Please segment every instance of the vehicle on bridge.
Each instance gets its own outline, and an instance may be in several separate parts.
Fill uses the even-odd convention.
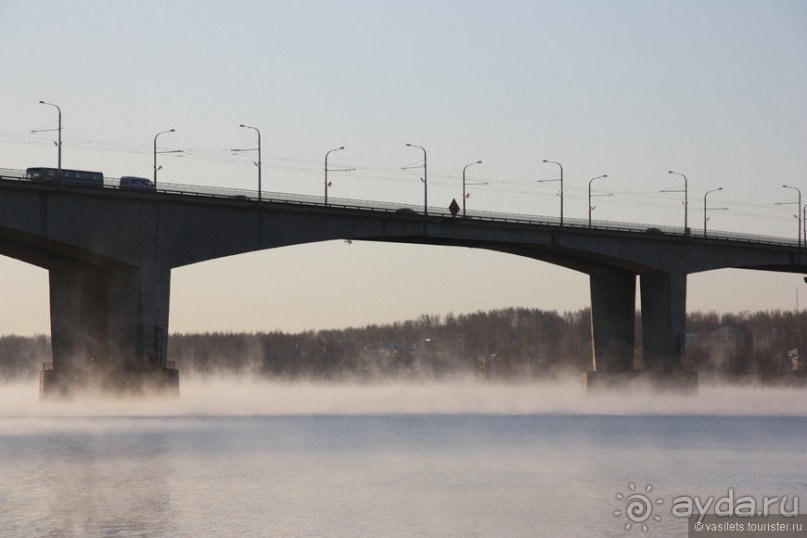
[[[155,190],[155,185],[152,180],[146,178],[133,176],[121,176],[119,183],[119,189],[138,190]]]
[[[98,187],[103,187],[104,183],[104,175],[100,172],[84,171],[41,167],[27,168],[25,178],[32,181],[62,183]]]

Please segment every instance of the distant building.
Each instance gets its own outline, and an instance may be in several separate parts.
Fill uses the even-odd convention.
[[[786,374],[801,375],[805,375],[805,361],[807,358],[807,349],[796,347],[787,352],[782,362],[782,372]]]

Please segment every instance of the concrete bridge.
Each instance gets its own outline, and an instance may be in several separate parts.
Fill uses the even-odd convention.
[[[638,376],[687,388],[696,387],[695,373],[683,371],[687,274],[721,268],[741,268],[807,273],[807,252],[792,240],[711,232],[709,237],[697,237],[676,229],[598,223],[593,227],[582,221],[565,221],[562,227],[552,218],[481,213],[454,218],[445,210],[430,207],[427,218],[421,208],[368,202],[354,203],[339,201],[326,205],[312,198],[265,194],[259,203],[254,192],[164,185],[158,190],[119,190],[112,181],[102,188],[34,183],[15,177],[0,178],[0,254],[45,268],[49,271],[53,367],[41,372],[41,395],[66,393],[93,380],[114,391],[151,386],[177,392],[179,375],[166,355],[168,328],[171,268],[252,251],[327,240],[345,239],[483,248],[557,264],[590,275],[593,357],[584,381],[589,386],[620,383]],[[641,293],[643,370],[634,369],[634,324],[637,275]]]

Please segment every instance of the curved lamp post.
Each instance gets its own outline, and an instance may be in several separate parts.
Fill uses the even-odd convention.
[[[608,176],[606,173],[605,175],[601,175],[593,178],[589,180],[588,187],[588,225],[590,229],[592,226],[592,211],[593,209],[591,199],[592,198],[591,189],[592,182],[597,179],[603,178],[607,178]]]
[[[718,191],[722,191],[723,189],[722,187],[718,187],[718,188],[707,191],[704,195],[704,203],[703,207],[704,217],[704,237],[707,237],[707,210],[708,212],[707,205],[707,197],[710,193]],[[712,208],[712,210],[725,210],[728,208]]]
[[[801,211],[797,210],[798,228],[798,245],[800,249],[802,245],[802,232]],[[783,185],[783,188],[787,188],[792,189],[797,191],[798,195],[798,208],[802,208],[802,198],[800,189],[796,187],[787,185]],[[780,205],[785,205],[783,204],[777,204]]]
[[[55,107],[58,112],[58,125],[57,129],[58,133],[57,152],[57,178],[61,178],[62,158],[62,140],[61,136],[62,132],[62,115],[60,107],[58,105],[40,100],[39,103]]]
[[[328,203],[328,189],[330,185],[328,178],[328,157],[330,153],[341,150],[346,149],[342,146],[337,148],[330,150],[325,154],[324,165],[324,203],[327,207]]]
[[[427,154],[426,149],[421,146],[408,143],[407,142],[406,146],[411,147],[422,149],[424,157],[424,161],[422,166],[424,170],[424,176],[422,179],[424,186],[424,216],[428,217],[428,200],[427,167]],[[406,167],[403,169],[419,168],[420,165],[416,166],[410,167]]]
[[[554,161],[543,159],[542,163],[548,163],[557,164],[560,169],[560,180],[539,180],[538,183],[541,183],[559,181],[560,183],[560,226],[563,226],[564,216],[564,201],[563,178],[563,168],[561,163]]]
[[[257,145],[258,159],[256,163],[255,163],[258,169],[258,201],[260,202],[262,199],[262,171],[261,148],[261,134],[259,129],[255,127],[243,124],[238,125],[242,128],[246,128],[255,130],[257,134]]]
[[[324,203],[327,207],[328,203],[328,190],[331,184],[328,179],[328,171],[349,172],[357,169],[353,168],[329,169],[328,164],[328,157],[330,153],[336,151],[343,150],[346,148],[343,146],[330,150],[325,154],[325,159],[324,170],[325,174],[324,178],[325,184],[325,190]]]
[[[684,180],[684,187],[683,191],[679,190],[672,190],[660,191],[663,192],[684,192],[684,234],[688,236],[688,184],[687,177],[685,174],[673,171],[668,171],[668,174],[672,174],[681,176]]]
[[[805,244],[807,244],[807,204],[805,204],[802,208],[802,224],[803,234]]]
[[[475,162],[465,165],[463,169],[462,176],[462,198],[463,202],[462,207],[463,217],[467,216],[466,215],[466,197],[467,199],[466,190],[466,171],[468,167],[478,164],[480,164],[483,162],[480,160]]]
[[[174,128],[168,130],[159,132],[154,136],[153,157],[153,182],[156,189],[157,183],[157,173],[158,169],[157,164],[157,139],[160,135],[165,134],[171,132],[175,132]]]

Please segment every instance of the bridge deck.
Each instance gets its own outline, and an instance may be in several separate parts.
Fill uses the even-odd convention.
[[[277,203],[326,207],[323,198],[319,196],[274,192],[262,192],[259,202],[258,191],[251,190],[160,182],[153,192],[191,198],[207,198],[266,204]],[[563,227],[573,229],[586,229],[617,232],[652,233],[683,237],[704,238],[701,231],[694,233],[691,228],[688,235],[683,227],[665,226],[654,224],[594,220],[590,227],[587,219],[564,218]],[[391,213],[396,212],[410,212],[423,215],[423,206],[380,201],[337,198],[329,197],[327,207]],[[469,210],[463,218],[483,221],[526,224],[560,227],[559,217],[474,210]],[[715,230],[709,229],[708,240],[728,241],[781,246],[799,247],[798,240],[793,238]],[[24,170],[0,169],[0,182],[15,182],[26,181]],[[428,206],[429,217],[453,217],[447,207]],[[105,178],[104,189],[120,191],[119,178]],[[126,190],[127,194],[135,194],[139,191]]]

